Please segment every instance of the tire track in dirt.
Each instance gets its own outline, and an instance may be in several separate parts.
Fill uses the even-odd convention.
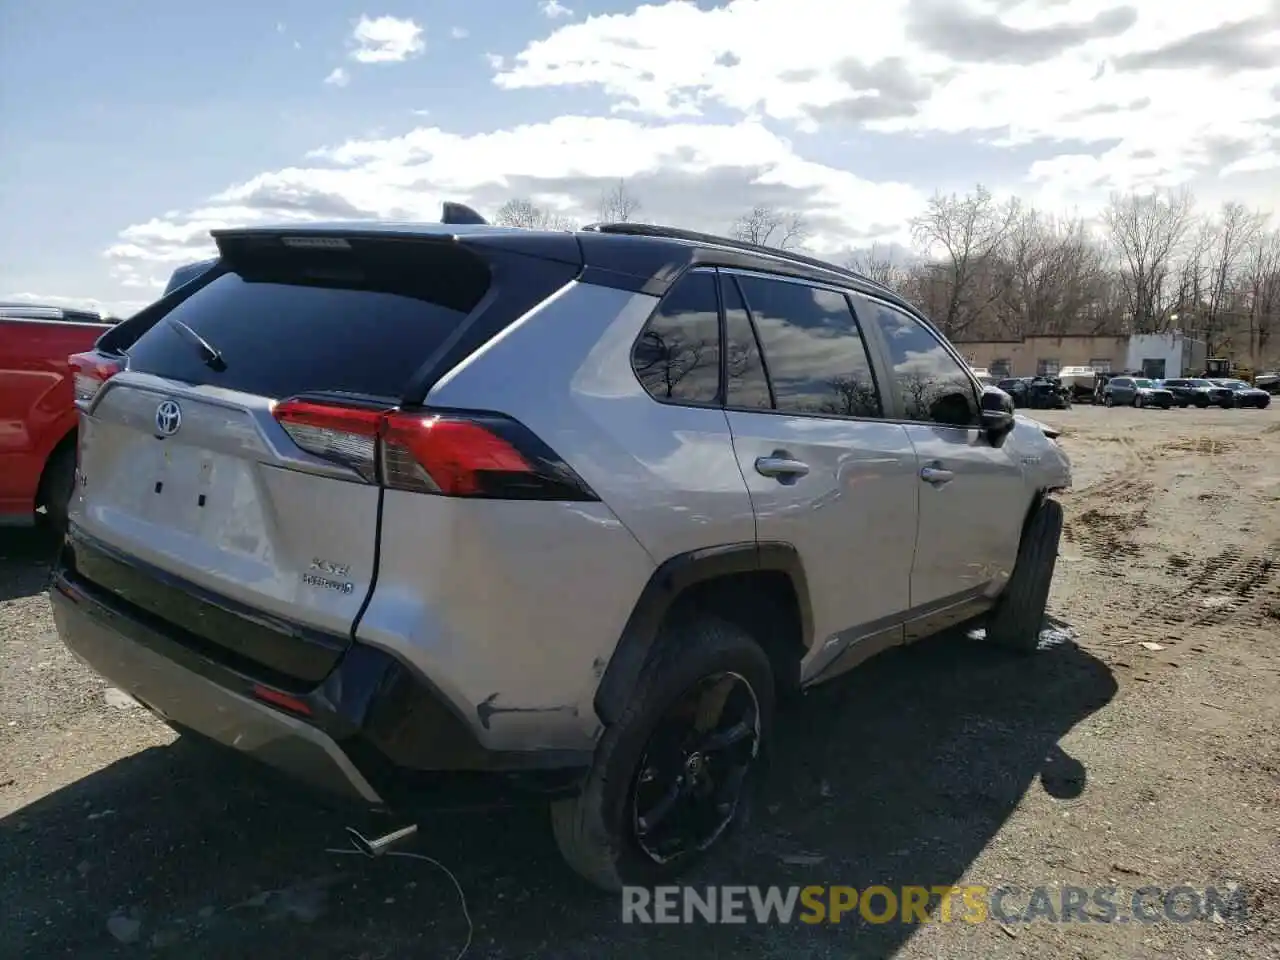
[[[1203,560],[1187,584],[1181,590],[1142,611],[1140,618],[1154,617],[1160,623],[1175,627],[1205,627],[1231,623],[1264,628],[1271,622],[1280,625],[1274,604],[1279,596],[1276,581],[1280,571],[1280,556],[1274,552],[1250,553],[1236,547],[1227,547],[1214,556]]]
[[[1154,483],[1141,475],[1154,457],[1154,451],[1140,449],[1129,436],[1122,434],[1115,438],[1125,462],[1119,469],[1110,471],[1096,482],[1076,491],[1074,516],[1064,526],[1064,535],[1067,542],[1080,545],[1081,553],[1102,564],[1114,564],[1140,552],[1134,536],[1137,530],[1147,525],[1149,507],[1154,493]]]

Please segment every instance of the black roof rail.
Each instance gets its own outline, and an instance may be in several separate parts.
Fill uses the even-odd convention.
[[[631,222],[592,223],[580,229],[588,231],[622,235],[655,237],[723,247],[795,262],[853,279],[890,295],[897,299],[897,295],[884,285],[857,272],[821,259],[787,250],[701,232],[653,224]]]
[[[488,225],[488,221],[480,214],[472,208],[464,204],[450,201],[445,201],[442,206],[442,214],[440,222],[446,224]]]

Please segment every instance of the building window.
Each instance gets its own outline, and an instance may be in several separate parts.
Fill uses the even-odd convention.
[[[1011,360],[1008,358],[997,358],[992,361],[989,368],[989,372],[993,377],[1000,378],[1007,378],[1011,376]]]
[[[1110,358],[1100,358],[1090,360],[1090,366],[1096,373],[1111,373],[1111,362]]]
[[[1037,359],[1037,376],[1057,376],[1061,368],[1059,360],[1055,359],[1042,359]]]

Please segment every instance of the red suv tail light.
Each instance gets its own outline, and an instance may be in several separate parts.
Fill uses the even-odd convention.
[[[507,417],[493,414],[390,410],[345,406],[302,400],[288,400],[276,405],[275,417],[298,446],[311,454],[352,467],[365,481],[396,490],[459,497],[579,501],[599,499],[586,483],[557,455],[524,426]]]
[[[72,373],[74,393],[76,401],[91,401],[106,381],[123,369],[123,364],[119,361],[95,350],[72,355],[67,359]]]

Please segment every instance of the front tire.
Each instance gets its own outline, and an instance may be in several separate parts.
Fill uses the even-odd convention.
[[[987,625],[986,638],[994,644],[1025,653],[1034,652],[1037,648],[1057,559],[1063,524],[1063,508],[1057,500],[1045,499],[1027,526],[1021,541],[1013,573]]]
[[[1114,398],[1112,394],[1106,394],[1103,401],[1105,407],[1110,408],[1114,406]]]
[[[627,885],[653,886],[674,878],[717,849],[721,849],[746,819],[772,731],[775,697],[774,679],[768,658],[758,644],[740,627],[717,619],[699,618],[676,622],[663,629],[623,716],[605,731],[596,748],[594,761],[580,795],[552,803],[552,830],[563,858],[575,871],[601,890],[616,891]]]

